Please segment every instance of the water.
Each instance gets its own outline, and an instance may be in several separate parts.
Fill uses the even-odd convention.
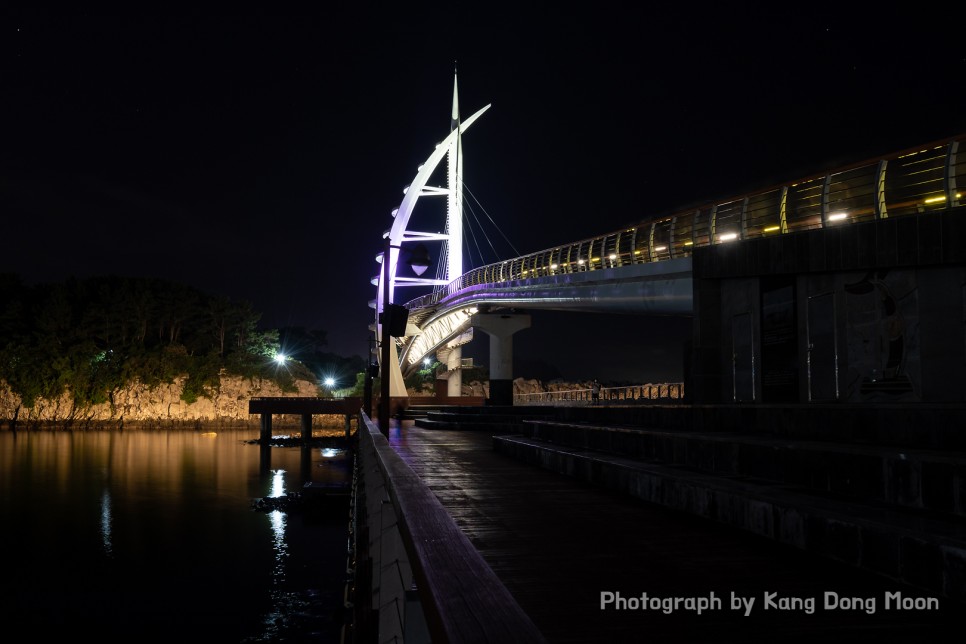
[[[258,429],[247,428],[206,433],[190,431],[0,431],[0,619],[6,632],[19,631],[23,641],[60,635],[74,640],[89,636],[101,642],[201,640],[212,642],[339,642],[344,617],[343,598],[348,536],[348,503],[336,504],[318,516],[299,513],[253,511],[251,500],[301,490],[304,482],[346,483],[352,480],[352,456],[336,438],[326,442],[338,448],[263,447],[246,442],[258,437]]]

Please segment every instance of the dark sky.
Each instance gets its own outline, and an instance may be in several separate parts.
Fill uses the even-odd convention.
[[[472,266],[502,259],[521,254],[608,232],[671,209],[729,196],[966,131],[966,49],[951,26],[957,18],[918,4],[912,9],[815,3],[762,10],[729,3],[727,11],[710,11],[698,5],[584,3],[579,9],[523,2],[510,5],[475,3],[465,8],[421,3],[320,3],[312,12],[159,12],[153,15],[6,8],[0,24],[2,115],[0,194],[3,221],[0,272],[17,272],[29,283],[105,274],[163,277],[253,303],[268,327],[300,326],[327,331],[332,353],[365,355],[381,236],[417,168],[448,133],[454,62],[458,67],[463,117],[492,102],[492,107],[464,136],[465,179],[471,205],[497,249],[469,257]],[[681,341],[684,326],[675,320],[589,318],[585,315],[541,313],[514,344],[521,360],[547,360],[569,377],[656,379],[679,368],[679,356],[657,337]],[[574,346],[566,365],[552,358],[560,334]],[[620,354],[626,365],[602,358]]]

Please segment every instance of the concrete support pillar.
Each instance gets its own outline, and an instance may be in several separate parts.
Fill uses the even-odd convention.
[[[348,442],[351,436],[351,422],[352,416],[346,413],[345,418],[345,426],[344,424],[345,432],[345,438]]]
[[[453,347],[448,353],[446,358],[447,370],[449,374],[447,388],[447,394],[451,397],[458,397],[462,395],[462,347]]]
[[[462,395],[462,351],[461,346],[452,346],[437,349],[436,354],[439,361],[446,365],[447,368],[440,380],[446,380],[446,390],[445,395],[449,397],[458,397]]]
[[[267,445],[272,436],[272,415],[269,413],[262,413],[261,418],[260,441],[262,445]]]
[[[491,404],[512,406],[513,400],[512,384],[513,380],[512,364],[513,350],[512,337],[516,332],[530,327],[531,321],[530,315],[524,314],[494,313],[479,313],[472,316],[471,325],[486,332],[490,338],[489,363],[490,386],[489,395]]]
[[[303,441],[307,441],[311,439],[312,435],[312,414],[301,414],[301,437]]]

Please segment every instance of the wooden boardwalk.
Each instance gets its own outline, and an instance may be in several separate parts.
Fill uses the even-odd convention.
[[[962,625],[962,607],[938,598],[938,610],[886,608],[887,592],[925,602],[932,598],[916,589],[753,536],[612,493],[519,462],[492,450],[492,436],[488,432],[427,430],[393,420],[389,438],[396,451],[435,494],[486,561],[551,643],[630,642],[851,642],[948,641],[948,633]],[[862,600],[849,609],[824,607],[825,593]],[[627,609],[601,608],[602,593],[621,593]],[[732,607],[732,597],[755,600],[749,611]],[[721,601],[697,614],[698,601],[712,598]],[[648,596],[649,608],[635,607],[645,592]],[[667,613],[662,608],[677,599],[679,605]]]

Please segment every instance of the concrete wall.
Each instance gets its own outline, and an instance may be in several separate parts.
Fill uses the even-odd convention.
[[[696,249],[694,256],[694,328],[689,390],[695,403],[870,402],[966,402],[966,224],[966,211],[958,209],[943,213],[874,222]]]

